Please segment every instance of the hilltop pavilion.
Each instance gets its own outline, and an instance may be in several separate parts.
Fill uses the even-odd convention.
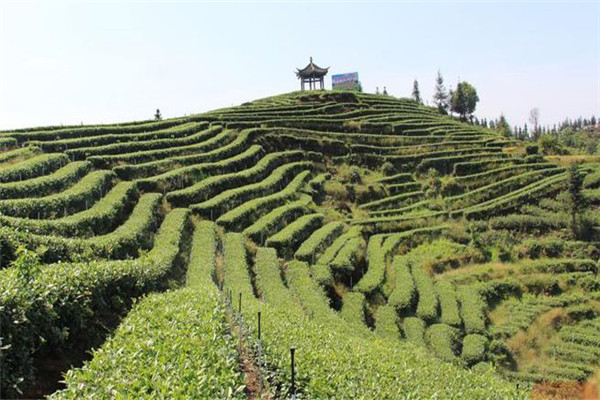
[[[296,75],[301,81],[301,90],[305,90],[305,85],[307,82],[310,90],[317,89],[317,82],[320,83],[320,90],[324,89],[324,77],[328,72],[329,67],[325,68],[322,68],[313,63],[312,57],[310,57],[310,62],[305,68],[301,69],[297,69]]]

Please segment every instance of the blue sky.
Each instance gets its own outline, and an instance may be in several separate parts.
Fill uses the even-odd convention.
[[[55,124],[102,123],[148,119],[158,107],[166,118],[199,112],[299,89],[294,67],[304,67],[312,55],[317,64],[331,67],[331,74],[357,71],[367,93],[385,85],[392,96],[409,97],[415,77],[419,82],[424,99],[430,101],[438,68],[449,86],[463,79],[475,85],[481,100],[475,115],[494,119],[504,112],[511,124],[526,123],[530,108],[539,107],[542,123],[555,123],[566,117],[600,115],[600,1],[587,2],[443,2],[91,2],[33,2],[0,0],[0,129]],[[325,85],[332,86],[328,76]]]

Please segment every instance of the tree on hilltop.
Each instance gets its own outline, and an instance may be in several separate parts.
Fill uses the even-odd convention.
[[[476,90],[472,85],[467,82],[460,82],[450,98],[450,104],[451,110],[459,114],[461,118],[466,121],[467,117],[472,118],[472,115],[475,110],[476,105],[479,100]]]
[[[161,110],[157,109],[154,116],[154,119],[158,121],[158,120],[162,120],[162,116],[160,111]]]
[[[444,85],[443,78],[440,71],[438,70],[435,89],[433,97],[433,100],[441,114],[448,114],[449,102],[449,95]]]
[[[413,85],[413,88],[412,97],[414,100],[420,104],[422,104],[422,101],[419,88],[418,82],[415,78]]]
[[[497,124],[496,125],[496,129],[498,133],[506,137],[510,137],[513,133],[511,128],[503,114],[501,114]]]
[[[536,107],[530,111],[529,120],[532,125],[533,125],[532,136],[533,140],[537,140],[538,139],[540,135],[539,126],[539,114],[540,116],[539,109]]]

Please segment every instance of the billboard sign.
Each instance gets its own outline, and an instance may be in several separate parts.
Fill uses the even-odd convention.
[[[332,75],[332,89],[337,90],[360,90],[360,83],[358,79],[358,72],[353,72],[349,73],[342,74]]]

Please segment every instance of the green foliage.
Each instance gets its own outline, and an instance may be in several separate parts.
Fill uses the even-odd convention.
[[[139,133],[119,133],[105,134],[97,136],[86,136],[74,138],[64,138],[60,137],[58,140],[36,140],[29,142],[39,147],[46,152],[56,152],[76,149],[81,148],[89,148],[107,146],[103,149],[124,149],[117,144],[119,143],[130,142],[143,142],[140,146],[140,152],[144,152],[143,149],[147,144],[166,139],[177,139],[198,132],[199,129],[204,129],[209,125],[205,122],[199,123],[189,123],[178,125],[165,129],[146,131]],[[100,166],[97,162],[96,155],[89,158],[95,165]],[[223,129],[219,127],[216,129],[210,129],[216,134]],[[126,144],[128,148],[132,144]],[[110,147],[115,144],[117,147]]]
[[[27,218],[51,218],[60,216],[64,217],[68,214],[84,210],[86,209],[103,196],[106,191],[112,187],[115,176],[113,172],[102,170],[91,172],[85,176],[74,185],[59,193],[49,195],[44,197],[0,200],[0,212],[4,215]]]
[[[0,154],[0,163],[13,162],[17,160],[24,160],[28,159],[32,157],[40,152],[40,148],[33,146],[27,146],[4,152]],[[12,137],[10,141],[12,142]]]
[[[366,302],[365,297],[362,293],[354,292],[347,292],[342,299],[343,304],[340,313],[340,317],[344,320],[354,329],[358,331],[362,331],[366,336],[370,333],[365,323],[365,306]]]
[[[431,321],[437,318],[439,302],[432,280],[430,276],[421,263],[415,261],[412,263],[411,268],[412,275],[414,280],[418,296],[416,315],[426,321]]]
[[[422,319],[414,317],[409,317],[404,319],[403,324],[403,329],[407,340],[419,346],[425,346],[425,342],[424,338],[426,325]]]
[[[539,148],[541,149],[542,153],[547,155],[554,154],[564,154],[564,151],[560,145],[556,136],[552,134],[542,134],[538,140]]]
[[[438,70],[433,98],[433,103],[437,106],[438,110],[441,114],[447,114],[449,107],[449,95],[444,85],[444,81],[440,71]]]
[[[202,290],[212,290],[211,287],[216,271],[215,271],[217,262],[216,258],[217,250],[220,244],[215,223],[210,221],[202,221],[198,223],[194,232],[191,255],[190,256],[189,266],[187,271],[186,282],[188,286]]]
[[[527,155],[534,155],[538,154],[539,150],[539,146],[535,144],[528,144],[527,146],[526,144],[525,150]]]
[[[324,215],[315,213],[302,216],[266,240],[266,246],[276,248],[280,255],[292,254],[299,244],[307,238],[315,230],[321,226]]]
[[[454,203],[455,207],[464,207],[474,203],[481,203],[487,200],[496,198],[508,193],[512,193],[521,188],[533,183],[539,182],[540,178],[555,176],[564,172],[564,168],[557,167],[535,170],[515,175],[505,179],[496,181],[468,192],[461,195],[449,197],[447,201]]]
[[[433,352],[442,360],[450,362],[457,361],[458,359],[456,355],[459,343],[457,330],[445,324],[434,324],[427,328],[425,336],[426,338],[426,342]]]
[[[395,308],[388,304],[382,306],[378,308],[375,314],[375,329],[374,333],[379,336],[383,338],[390,339],[400,339],[400,332],[399,328],[397,324],[397,314]]]
[[[359,170],[361,169],[356,166],[352,166],[350,169],[350,183],[354,184],[358,184],[362,182],[361,171]]]
[[[16,258],[16,264],[0,271],[0,312],[2,327],[2,392],[13,396],[17,387],[29,393],[36,363],[50,365],[49,354],[89,350],[100,332],[111,336],[86,365],[67,374],[67,389],[54,397],[228,398],[246,396],[235,349],[236,341],[259,369],[270,398],[290,398],[289,346],[296,346],[297,398],[525,398],[525,394],[496,376],[491,364],[516,371],[515,379],[540,379],[544,372],[537,367],[546,360],[550,378],[583,378],[590,373],[589,361],[595,348],[598,325],[575,324],[596,317],[599,285],[596,243],[568,240],[568,174],[536,153],[522,156],[516,139],[508,139],[501,123],[495,124],[496,131],[443,116],[443,81],[439,75],[438,111],[408,99],[352,93],[293,93],[177,120],[88,127],[51,127],[0,133],[0,148],[32,141],[45,152],[63,152],[86,161],[47,165],[35,148],[0,153],[0,176],[11,176],[0,184],[0,241],[3,267]],[[588,210],[600,200],[594,177],[585,179],[581,193],[587,202],[577,223],[595,238],[598,219]],[[188,289],[148,297],[136,304],[120,328],[111,330],[139,296],[180,285],[187,268]],[[169,212],[158,236],[151,240],[164,212],[177,205],[193,207],[197,229],[192,239],[186,210]],[[233,307],[226,312],[213,280],[233,295]],[[533,342],[540,360],[525,368],[522,359]],[[39,253],[43,262],[59,258],[84,262],[43,265],[34,259]],[[262,338],[256,339],[257,311],[262,311]],[[578,329],[555,335],[545,344],[547,334],[571,326]],[[487,337],[511,341],[512,354],[504,342],[487,344]],[[172,239],[161,234],[171,224]],[[14,254],[21,243],[31,250]],[[237,312],[239,292],[242,296],[242,313]],[[473,225],[470,246],[466,226]],[[547,352],[558,347],[556,361]],[[267,242],[278,249],[257,247]],[[106,257],[130,258],[107,262]]]
[[[378,235],[370,236],[367,247],[366,258],[368,264],[368,268],[366,273],[356,285],[354,289],[364,293],[369,293],[375,290],[383,283],[386,265],[386,255],[382,247],[383,243],[384,237]]]
[[[461,357],[468,365],[472,365],[485,360],[485,356],[489,340],[485,336],[478,334],[469,334],[464,337],[462,345],[462,350]]]
[[[461,325],[462,321],[459,312],[459,308],[454,287],[450,282],[444,281],[440,281],[435,283],[435,288],[439,298],[441,313],[440,321],[444,324],[457,327]]]
[[[460,82],[457,86],[456,90],[452,93],[450,100],[450,105],[451,111],[458,113],[464,120],[475,112],[476,105],[479,100],[476,90],[472,85],[466,82]]]
[[[248,227],[242,232],[256,242],[262,245],[267,237],[282,229],[289,222],[304,214],[308,211],[308,206],[312,201],[312,197],[304,195],[300,197],[300,199],[276,208],[260,218],[254,223]]]
[[[157,212],[163,196],[152,193],[142,196],[127,221],[114,231],[107,234],[86,239],[76,238],[67,238],[30,234],[23,231],[0,227],[0,236],[10,249],[15,250],[22,245],[31,250],[38,250],[45,262],[68,261],[80,261],[103,258],[109,258],[122,259],[137,255],[140,249],[146,249],[151,246],[154,227],[159,222],[161,215]]]
[[[384,163],[383,163],[380,169],[382,173],[386,176],[392,176],[396,171],[393,164],[390,162],[386,162]]]
[[[124,161],[125,155],[111,156],[96,156],[88,158],[98,165],[103,165],[124,162],[140,162],[135,164],[118,165],[112,169],[123,179],[138,179],[142,189],[155,191],[162,190],[175,190],[194,183],[210,173],[223,173],[246,165],[255,163],[263,154],[263,148],[259,145],[247,145],[253,131],[242,131],[233,141],[219,148],[206,152],[196,153],[193,146],[187,146],[133,153]]]
[[[45,196],[54,192],[59,192],[66,189],[80,179],[89,171],[91,164],[88,162],[74,162],[68,164],[54,173],[49,175],[45,175],[40,177],[18,182],[0,183],[0,198],[2,199]]]
[[[295,258],[299,260],[314,263],[316,255],[331,245],[334,240],[341,234],[344,228],[344,224],[341,222],[330,222],[312,233],[309,238],[302,243],[295,254]]]
[[[84,338],[90,342],[94,340],[94,335],[102,331],[103,321],[97,317],[103,315],[121,315],[130,307],[132,299],[152,291],[167,289],[168,278],[175,276],[174,264],[180,249],[180,242],[187,229],[189,210],[177,209],[169,213],[161,227],[152,250],[144,257],[132,260],[77,263],[62,263],[41,268],[34,278],[25,285],[17,278],[18,272],[13,268],[6,269],[0,276],[0,286],[4,287],[0,295],[0,322],[3,327],[3,338],[12,345],[0,353],[2,367],[2,393],[12,397],[24,385],[28,384],[35,377],[34,352],[42,350],[68,348],[70,338]]]
[[[411,272],[410,258],[403,256],[395,256],[393,260],[392,267],[394,269],[396,278],[394,290],[392,292],[387,303],[395,307],[399,310],[407,309],[412,307],[414,303],[416,292],[416,287]]]
[[[365,243],[364,239],[360,236],[354,236],[347,240],[331,262],[330,267],[334,270],[340,272],[350,272],[354,271],[359,262],[363,259],[364,255]],[[319,263],[322,262],[320,258]],[[325,257],[326,253],[322,256]]]
[[[486,320],[485,311],[487,307],[483,298],[475,287],[465,286],[460,286],[457,292],[457,296],[460,303],[460,314],[464,324],[465,331],[468,333],[484,333],[486,326]]]
[[[138,303],[122,322],[114,336],[93,354],[93,360],[82,368],[69,370],[65,378],[67,388],[54,394],[51,399],[73,399],[120,396],[151,399],[157,396],[173,398],[202,398],[241,399],[246,398],[244,376],[238,369],[237,342],[228,331],[225,309],[216,289],[204,285],[200,288],[188,288],[167,293],[150,295]]]
[[[571,164],[568,171],[569,173],[568,187],[568,191],[570,196],[572,213],[576,214],[581,212],[585,207],[585,199],[582,194],[582,190],[584,177],[579,168],[576,164]]]
[[[266,196],[256,198],[245,202],[220,216],[217,220],[218,224],[230,229],[240,229],[253,223],[257,217],[263,215],[265,210],[275,206],[283,201],[296,198],[299,194],[300,190],[311,175],[311,171],[306,170],[299,173],[295,176],[283,190]],[[192,206],[192,211],[196,208]]]
[[[198,183],[180,190],[172,191],[166,196],[168,202],[176,206],[186,206],[205,201],[214,197],[226,190],[246,186],[266,178],[274,169],[282,166],[288,163],[300,161],[306,157],[305,153],[301,151],[288,151],[284,152],[272,153],[265,156],[253,166],[240,172],[222,174],[204,179]]]
[[[214,218],[233,208],[238,206],[252,199],[258,195],[264,196],[274,193],[284,185],[290,182],[300,172],[313,167],[312,163],[308,162],[292,162],[294,163],[285,164],[275,169],[264,179],[258,182],[226,190],[211,198],[202,202],[195,204],[191,207],[192,211],[203,216]]]
[[[104,234],[114,230],[121,223],[132,208],[137,197],[137,190],[134,182],[120,182],[101,199],[88,209],[65,217],[53,219],[34,219],[0,216],[1,223],[14,229],[21,229],[38,235],[56,235],[70,237],[76,236],[85,237]]]
[[[415,79],[413,83],[412,99],[416,101],[416,102],[421,104],[422,102],[418,83],[416,79]]]
[[[508,123],[504,115],[502,113],[501,115],[496,126],[496,131],[501,135],[505,137],[511,137],[513,134],[511,126]]]
[[[184,129],[189,132],[193,132],[193,134],[177,138],[167,138],[143,140],[136,140],[98,145],[92,142],[90,146],[84,147],[73,148],[63,151],[73,159],[82,159],[86,157],[96,156],[109,155],[118,157],[121,161],[130,160],[129,156],[131,152],[135,152],[134,158],[138,161],[141,155],[138,152],[159,150],[175,146],[182,146],[197,145],[194,150],[199,150],[206,151],[214,149],[224,144],[231,139],[230,133],[219,127],[215,127],[203,130],[206,126],[205,122],[187,125],[176,129]]]
[[[69,160],[67,156],[63,154],[41,154],[26,160],[0,169],[0,183],[4,183],[25,180],[38,177],[45,174],[50,173],[67,164]]]
[[[173,127],[188,122],[185,118],[156,122],[143,121],[138,123],[115,124],[109,125],[88,126],[82,127],[78,125],[70,127],[57,127],[57,129],[31,129],[21,130],[17,132],[11,132],[10,136],[16,139],[21,143],[24,142],[37,140],[50,141],[54,140],[58,137],[62,139],[104,135],[111,134],[125,134],[151,131]]]
[[[40,271],[40,258],[38,254],[33,251],[29,250],[22,246],[19,246],[15,252],[16,258],[11,265],[16,270],[16,278],[25,288],[33,280],[36,278]]]
[[[438,197],[441,193],[441,187],[442,183],[437,170],[432,168],[427,171],[426,181],[423,186],[423,190],[427,197],[434,198]]]
[[[584,177],[583,183],[583,187],[587,189],[592,189],[600,187],[600,168],[599,168],[588,174]]]

